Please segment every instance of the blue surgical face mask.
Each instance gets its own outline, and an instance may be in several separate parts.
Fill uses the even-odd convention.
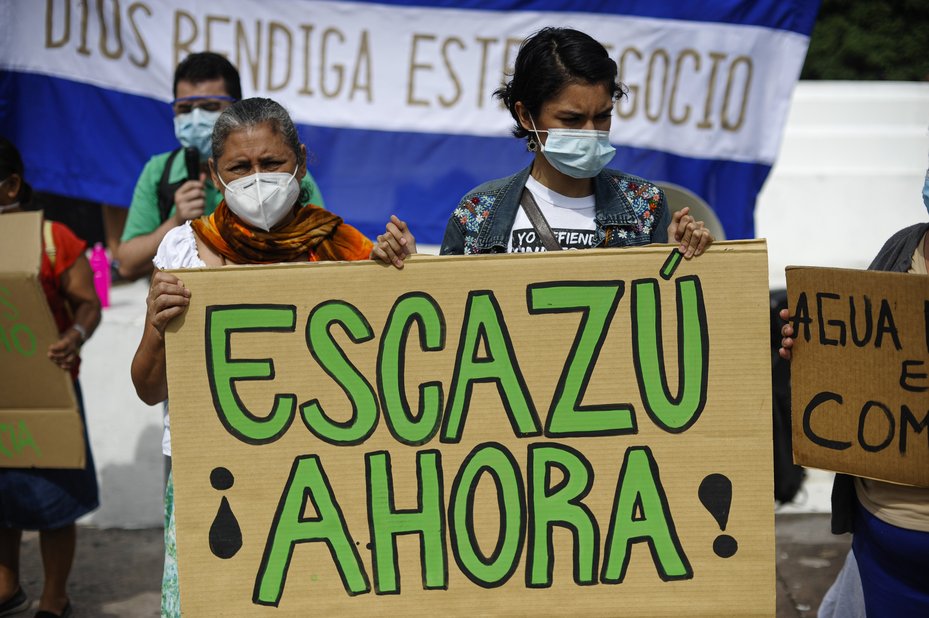
[[[543,154],[555,169],[574,178],[593,178],[611,161],[615,154],[615,148],[609,143],[609,131],[556,128],[546,130],[537,130],[531,118],[533,129],[540,144]],[[538,133],[548,133],[547,139],[543,145]]]
[[[927,170],[926,176],[922,193],[923,202],[929,212],[929,170]]]
[[[206,161],[212,154],[212,134],[213,128],[221,112],[217,111],[207,111],[195,107],[191,112],[174,116],[175,136],[184,147],[194,147],[198,149],[201,161]]]

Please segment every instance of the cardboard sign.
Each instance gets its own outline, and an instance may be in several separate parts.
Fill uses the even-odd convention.
[[[85,456],[82,422],[78,412],[71,376],[49,360],[47,354],[48,347],[58,339],[58,332],[39,279],[42,251],[42,218],[40,212],[4,214],[0,218],[0,394],[0,467],[83,468]]]
[[[177,271],[193,295],[187,312],[171,325],[167,345],[181,606],[185,616],[368,615],[564,615],[573,614],[773,616],[775,598],[768,287],[765,244],[754,242],[719,243],[700,259],[685,261],[667,244],[635,249],[469,257],[415,257],[400,271],[371,262]]]
[[[905,484],[929,487],[929,291],[929,277],[907,274],[837,269],[792,267],[787,269],[788,298],[796,340],[791,365],[793,455],[797,464]]]

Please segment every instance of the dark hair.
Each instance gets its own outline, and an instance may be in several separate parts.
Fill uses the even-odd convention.
[[[220,115],[215,124],[212,135],[212,155],[215,162],[223,155],[228,136],[234,131],[253,127],[265,123],[270,123],[273,129],[282,136],[286,145],[294,152],[298,165],[305,164],[305,157],[300,147],[301,143],[296,127],[287,111],[278,103],[272,99],[255,97],[239,101],[226,108]],[[302,186],[299,198],[301,204],[311,197]]]
[[[270,123],[273,129],[281,135],[288,146],[295,154],[298,164],[304,164],[298,133],[295,126],[287,111],[278,103],[272,99],[255,97],[242,100],[233,104],[221,113],[214,126],[212,137],[212,151],[214,159],[218,160],[224,152],[226,140],[231,132],[256,126],[265,123]]]
[[[23,205],[27,204],[31,201],[32,193],[31,186],[25,181],[24,174],[24,166],[19,152],[15,145],[9,140],[4,137],[0,136],[0,181],[5,180],[13,174],[17,174],[21,178],[20,189],[16,199]]]
[[[177,95],[177,89],[179,81],[187,81],[194,84],[219,78],[223,79],[227,94],[237,100],[242,98],[242,92],[239,72],[231,62],[223,56],[213,52],[200,52],[190,54],[177,66],[174,76],[173,92],[175,99]]]
[[[494,92],[494,97],[500,99],[509,110],[516,123],[512,134],[520,139],[531,134],[520,125],[515,105],[520,100],[531,115],[537,117],[545,101],[557,96],[565,87],[573,83],[606,85],[612,98],[617,99],[625,95],[623,86],[617,82],[618,69],[616,64],[602,44],[583,32],[567,28],[547,27],[525,39],[520,47],[515,63],[512,79]]]

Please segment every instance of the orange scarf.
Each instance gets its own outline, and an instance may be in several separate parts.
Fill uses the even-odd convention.
[[[373,246],[372,242],[350,225],[344,223],[340,217],[320,207],[309,204],[299,209],[294,219],[284,226],[269,232],[246,225],[231,212],[223,200],[212,214],[192,221],[192,227],[197,236],[211,249],[231,263],[242,264],[265,264],[306,260],[311,261],[351,261],[368,259]]]

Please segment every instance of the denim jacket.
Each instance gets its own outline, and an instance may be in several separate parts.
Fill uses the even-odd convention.
[[[620,247],[667,242],[667,228],[671,220],[664,194],[657,186],[643,179],[617,171],[605,169],[594,178],[595,218],[598,247]],[[484,183],[464,196],[450,217],[440,250],[441,254],[503,253],[507,251],[511,230],[520,207],[520,197],[529,175],[531,166],[513,175]]]

